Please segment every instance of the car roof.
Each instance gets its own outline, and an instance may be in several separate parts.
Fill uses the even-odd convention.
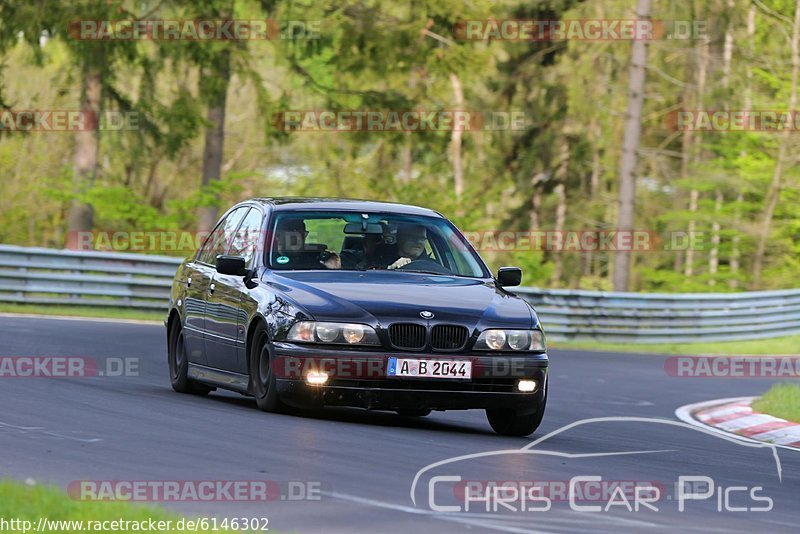
[[[442,217],[437,211],[421,207],[396,203],[355,199],[300,197],[267,197],[263,198],[253,198],[248,201],[271,205],[277,210],[286,210],[325,211],[329,210],[377,212],[384,212],[408,215],[416,215]]]

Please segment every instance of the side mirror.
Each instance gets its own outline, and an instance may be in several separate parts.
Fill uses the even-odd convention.
[[[240,256],[230,256],[220,255],[216,257],[216,269],[218,273],[222,274],[238,276],[244,276],[247,274],[246,263],[244,258]]]
[[[501,287],[508,287],[520,285],[522,280],[522,270],[517,267],[500,267],[498,271],[497,282]]]

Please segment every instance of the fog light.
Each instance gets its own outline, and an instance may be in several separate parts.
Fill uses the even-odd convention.
[[[536,387],[536,381],[532,380],[520,380],[518,383],[518,390],[521,392],[531,392],[535,391]]]
[[[318,371],[309,371],[306,375],[306,382],[311,385],[322,385],[326,383],[328,379],[328,374],[324,372]]]

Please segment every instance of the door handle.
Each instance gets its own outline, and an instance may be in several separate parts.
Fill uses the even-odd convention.
[[[213,295],[215,288],[215,284],[213,283],[211,283],[209,287],[209,294],[211,294]]]

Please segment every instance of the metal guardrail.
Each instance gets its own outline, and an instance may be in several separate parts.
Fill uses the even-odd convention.
[[[546,290],[534,288],[514,288],[514,292],[535,306],[550,341],[581,340],[632,343],[653,343],[745,340],[800,334],[800,290],[791,290],[733,293],[661,294],[624,293],[572,290]],[[181,258],[138,254],[60,250],[0,245],[0,302],[65,305],[100,306],[165,310],[171,282]]]
[[[639,343],[678,343],[716,341],[751,340],[800,334],[800,290],[787,290],[729,293],[689,293],[677,294],[655,293],[648,294],[571,290],[545,290],[530,288],[518,288],[513,291],[531,303],[536,310],[549,338],[555,340],[594,340],[606,342]]]
[[[61,250],[0,245],[0,302],[35,304],[98,306],[166,310],[171,282],[182,259],[178,258],[140,254]]]

